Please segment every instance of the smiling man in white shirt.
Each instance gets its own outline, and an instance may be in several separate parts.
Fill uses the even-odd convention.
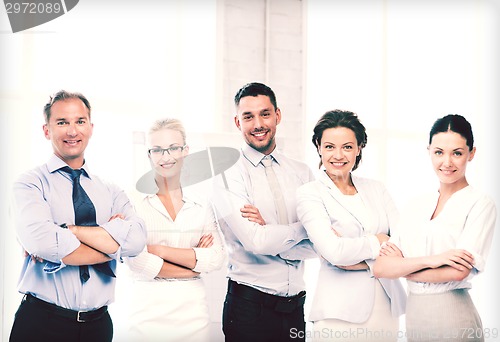
[[[305,300],[305,284],[303,279],[304,259],[315,256],[305,231],[296,214],[295,191],[301,185],[313,180],[312,172],[306,164],[288,158],[277,151],[275,135],[282,116],[272,89],[262,83],[249,83],[241,88],[235,96],[236,114],[234,120],[246,143],[242,149],[240,158],[236,164],[217,179],[214,203],[225,238],[229,255],[228,288],[223,314],[223,329],[226,341],[275,341],[298,340],[291,332],[305,330],[303,305]]]

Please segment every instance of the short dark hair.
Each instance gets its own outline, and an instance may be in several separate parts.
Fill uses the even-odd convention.
[[[460,134],[466,141],[467,146],[469,147],[469,151],[472,151],[474,144],[474,140],[471,125],[463,116],[456,114],[449,114],[445,116],[436,120],[433,125],[430,131],[429,138],[429,145],[431,144],[433,136],[440,133],[451,131]]]
[[[88,109],[89,119],[91,114],[91,107],[89,102],[86,97],[82,94],[77,92],[69,92],[64,90],[60,90],[51,96],[49,102],[45,104],[44,109],[45,122],[48,124],[50,120],[51,114],[51,109],[54,103],[60,101],[64,101],[70,99],[80,99]]]
[[[234,101],[236,106],[238,106],[240,102],[241,98],[248,96],[257,97],[255,96],[261,95],[268,96],[275,110],[278,108],[275,94],[271,88],[264,84],[255,82],[244,85],[241,89],[239,89],[235,96]]]
[[[354,133],[358,144],[361,148],[359,155],[357,156],[352,171],[356,170],[362,158],[362,149],[367,145],[367,136],[365,127],[360,121],[355,113],[337,109],[325,113],[318,121],[315,126],[312,141],[316,148],[319,149],[323,133],[326,129],[340,127],[344,127],[352,130]],[[320,165],[321,167],[321,160]]]

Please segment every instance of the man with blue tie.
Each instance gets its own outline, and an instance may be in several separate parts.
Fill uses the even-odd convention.
[[[213,200],[226,242],[229,256],[228,287],[223,313],[223,330],[226,341],[260,341],[303,341],[305,334],[304,309],[303,305],[305,300],[304,265],[303,259],[317,256],[312,249],[306,233],[296,214],[295,191],[300,185],[313,180],[312,172],[306,164],[288,158],[277,150],[275,137],[277,126],[281,120],[281,112],[277,105],[275,94],[271,88],[261,83],[250,83],[240,88],[235,97],[236,114],[234,120],[245,141],[238,162],[217,179]]]
[[[19,292],[25,294],[16,315],[9,341],[111,341],[113,336],[113,325],[107,309],[114,297],[116,263],[124,257],[138,255],[146,245],[146,234],[143,221],[138,217],[124,192],[114,185],[103,181],[91,173],[84,157],[84,152],[92,135],[91,108],[88,100],[82,94],[60,91],[53,95],[44,108],[45,122],[43,129],[46,138],[51,141],[54,153],[47,163],[20,176],[13,186],[13,207],[18,239],[26,254],[18,286]]]

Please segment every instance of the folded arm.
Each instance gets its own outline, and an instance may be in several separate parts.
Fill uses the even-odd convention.
[[[196,246],[192,248],[178,248],[155,244],[147,245],[143,252],[135,257],[127,258],[127,262],[132,270],[144,278],[149,279],[157,277],[166,278],[191,278],[197,276],[202,272],[207,272],[221,267],[224,259],[224,253],[222,245],[222,239],[219,234],[218,227],[213,215],[213,211],[210,210],[203,232]]]
[[[377,235],[367,235],[353,238],[347,237],[340,237],[335,231],[331,229],[331,220],[324,203],[320,195],[316,189],[312,187],[300,187],[297,192],[297,214],[316,250],[321,256],[333,265],[343,265],[345,266],[354,265],[369,259],[373,259],[378,255],[380,247],[380,243]]]
[[[161,249],[155,247],[160,245],[148,245],[139,255],[126,258],[126,261],[131,270],[139,277],[146,280],[151,280],[157,277],[164,278],[191,278],[200,274],[184,266],[165,260],[152,252],[160,254]]]
[[[373,271],[376,278],[393,278],[406,277],[410,280],[428,282],[443,282],[466,278],[473,267],[474,261],[472,254],[465,250],[459,249],[452,249],[440,254],[428,256],[416,257],[404,257],[398,247],[391,242],[387,242],[381,250],[381,255],[376,259]]]
[[[217,187],[213,199],[220,221],[228,227],[241,243],[246,250],[255,254],[270,255],[277,255],[288,250],[308,237],[299,221],[288,225],[272,224],[261,225],[264,222],[258,222],[242,216],[241,208],[251,204],[251,201],[247,194],[244,183],[242,179],[236,180],[228,177],[229,190],[222,187]]]
[[[69,225],[68,228],[78,239],[81,243],[86,245],[90,247],[95,250],[99,251],[105,254],[113,254],[117,252],[119,245],[106,230],[101,227],[97,226],[94,227],[84,226]]]
[[[168,263],[172,263],[189,269],[193,269],[196,265],[196,256],[195,252],[193,248],[179,248],[161,245],[147,245],[147,249],[149,253],[153,254],[161,258]],[[210,235],[206,236],[202,236],[198,245],[199,246],[203,245],[209,247],[213,244],[213,237]]]
[[[452,281],[461,281],[468,277],[472,269],[466,268],[462,270],[458,270],[457,268],[449,266],[443,266],[433,269],[426,269],[412,273],[404,277],[407,279],[416,282],[441,283]]]
[[[177,278],[181,279],[192,278],[199,275],[199,273],[195,272],[190,269],[165,261],[164,261],[161,267],[161,269],[157,275],[157,277],[162,278]]]
[[[62,259],[63,263],[67,265],[77,266],[82,265],[90,265],[103,263],[112,259],[105,254],[104,254],[82,243],[77,249],[72,252]]]
[[[146,230],[144,222],[136,213],[129,199],[123,191],[114,185],[110,185],[109,190],[112,194],[113,201],[110,214],[110,218],[107,223],[99,224],[119,246],[118,250],[111,255],[114,259],[119,259],[122,257],[135,256],[142,252],[146,244]],[[112,250],[114,245],[112,240],[107,239],[107,248]]]
[[[364,260],[360,262],[352,265],[334,265],[337,267],[344,270],[349,271],[351,271],[370,270],[370,267],[366,261],[367,260]],[[388,241],[389,237],[388,235],[380,233],[375,235],[379,241],[379,242],[381,246],[384,242]],[[339,233],[333,228],[332,227],[332,231],[340,238],[343,236]]]
[[[113,254],[117,252],[119,245],[106,230],[98,226],[93,227],[85,226],[69,225],[67,227],[77,238],[82,244],[74,251],[61,260],[67,265],[89,265],[101,263],[111,260],[108,254]],[[125,218],[123,214],[117,214],[112,216],[109,220],[110,221],[118,218],[123,219]]]
[[[286,260],[294,261],[297,260],[303,260],[312,258],[316,258],[318,256],[315,250],[314,250],[312,242],[308,239],[304,239],[299,243],[295,245],[291,248],[279,254],[280,257]],[[244,207],[240,209],[242,217],[243,217],[252,222],[257,223],[262,226],[266,225],[265,221],[261,215],[258,208],[247,203]]]

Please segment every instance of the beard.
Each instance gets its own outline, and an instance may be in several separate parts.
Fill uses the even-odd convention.
[[[253,141],[247,141],[249,146],[258,151],[264,154],[274,147],[275,143],[275,139],[273,138],[272,138],[267,141],[261,141],[257,144]]]

